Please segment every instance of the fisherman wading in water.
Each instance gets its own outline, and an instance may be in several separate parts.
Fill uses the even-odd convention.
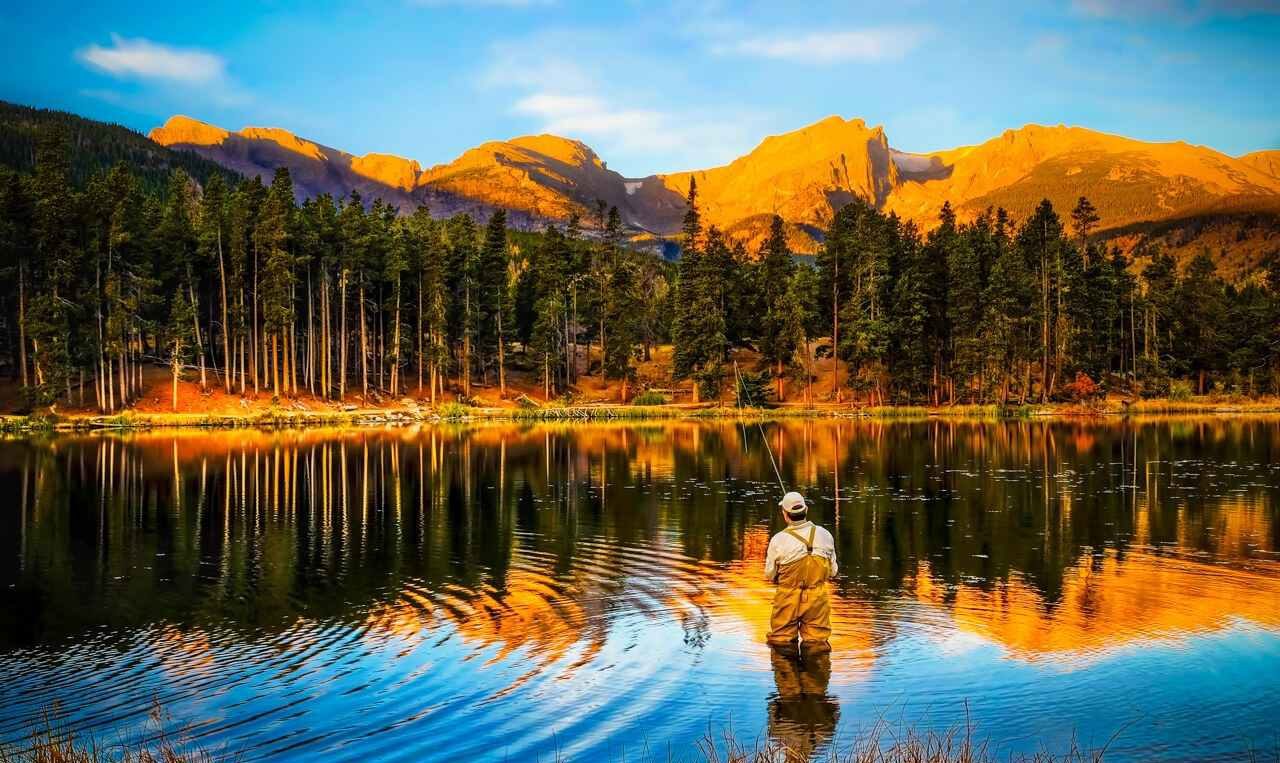
[[[829,649],[830,623],[830,605],[827,588],[827,581],[836,574],[838,568],[834,540],[827,530],[807,520],[808,508],[803,497],[797,492],[788,492],[779,504],[788,528],[773,536],[769,544],[765,564],[765,578],[777,585],[772,607],[771,628],[767,641],[773,647],[796,648],[797,640],[808,650]]]

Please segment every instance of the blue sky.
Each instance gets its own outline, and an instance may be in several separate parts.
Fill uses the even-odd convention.
[[[884,125],[892,146],[919,152],[979,142],[1029,122],[1075,124],[1150,140],[1187,140],[1234,154],[1280,145],[1280,0],[1072,0],[1013,3],[835,3],[525,0],[394,0],[357,2],[270,0],[253,3],[8,1],[0,19],[0,99],[64,109],[146,130],[179,112],[229,128],[275,125],[352,153],[390,152],[436,165],[483,141],[547,131],[583,139],[620,173],[636,175],[718,165],[748,150],[766,135],[791,130],[834,113]]]

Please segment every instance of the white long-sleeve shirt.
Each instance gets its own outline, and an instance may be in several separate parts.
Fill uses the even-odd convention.
[[[764,571],[765,579],[770,582],[774,582],[780,567],[799,560],[808,554],[805,543],[785,530],[776,534],[771,538],[767,552]],[[828,559],[830,566],[830,573],[833,578],[838,570],[834,539],[827,530],[808,521],[791,524],[788,528],[807,540],[811,527],[816,527],[813,542],[813,553]]]

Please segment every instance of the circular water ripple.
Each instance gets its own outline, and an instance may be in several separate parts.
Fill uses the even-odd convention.
[[[399,436],[346,443],[303,452],[287,489],[264,493],[265,472],[186,467],[175,485],[171,463],[126,496],[81,485],[92,500],[23,508],[44,524],[24,524],[23,572],[15,578],[45,632],[0,651],[0,744],[21,745],[34,718],[56,701],[67,724],[108,739],[172,732],[194,745],[256,759],[531,760],[561,754],[578,761],[691,744],[709,730],[731,722],[749,739],[804,729],[825,743],[885,719],[945,730],[969,716],[1004,749],[1033,749],[1079,736],[1099,744],[1121,727],[1120,757],[1230,757],[1280,709],[1280,595],[1275,529],[1278,471],[1248,458],[1114,458],[1112,452],[1027,457],[1028,443],[1014,443],[1005,455],[920,451],[904,436],[900,464],[878,462],[885,430],[826,464],[783,446],[784,467],[813,473],[811,495],[843,497],[817,518],[837,535],[842,570],[833,590],[833,654],[793,675],[764,645],[773,588],[760,577],[775,487],[760,480],[720,476],[768,468],[743,456],[729,429],[700,440],[711,455],[691,460],[671,443],[653,465],[622,449],[615,468],[583,437],[522,433],[497,443],[433,440],[423,449]]]

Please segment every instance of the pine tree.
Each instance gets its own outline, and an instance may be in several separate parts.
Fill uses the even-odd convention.
[[[1094,206],[1085,196],[1081,196],[1072,212],[1073,228],[1082,250],[1086,247],[1090,235],[1100,221],[1100,216]]]
[[[221,175],[213,175],[207,183],[202,196],[199,235],[199,245],[202,258],[208,262],[216,262],[218,277],[221,319],[224,389],[229,394],[232,386],[227,274],[226,259],[224,250],[227,237],[227,217],[226,188]]]
[[[294,318],[293,290],[294,282],[294,263],[291,249],[292,241],[293,217],[295,213],[293,186],[287,167],[277,169],[255,231],[255,243],[263,258],[261,304],[264,331],[263,346],[266,351],[266,367],[273,395],[281,396],[288,386],[289,339],[288,330]]]
[[[1198,394],[1205,394],[1207,390],[1207,378],[1210,373],[1222,370],[1219,365],[1224,355],[1224,334],[1226,327],[1227,310],[1225,285],[1217,275],[1214,261],[1207,251],[1202,251],[1191,260],[1181,281],[1177,297],[1178,307],[1178,345],[1184,354],[1186,370],[1196,377]]]
[[[463,214],[451,218],[446,226],[449,250],[448,264],[450,301],[453,307],[449,314],[451,320],[449,333],[456,361],[462,394],[467,398],[471,397],[473,350],[477,326],[477,314],[475,293],[478,279],[478,251],[475,224],[470,216]]]
[[[1175,260],[1166,252],[1156,252],[1143,270],[1142,277],[1145,289],[1144,299],[1143,358],[1142,376],[1160,379],[1166,374],[1179,371],[1174,364],[1174,334],[1179,288],[1179,282]]]
[[[501,397],[506,396],[505,331],[510,325],[509,292],[508,287],[509,259],[505,212],[497,210],[491,216],[486,227],[479,257],[476,285],[477,349],[487,378],[489,368],[496,366]]]
[[[1048,199],[1040,203],[1033,214],[1024,224],[1018,235],[1018,243],[1028,267],[1037,274],[1040,288],[1037,309],[1041,330],[1041,400],[1045,401],[1051,396],[1061,368],[1062,328],[1062,255],[1065,244],[1061,222]]]
[[[81,254],[74,235],[77,229],[77,197],[70,183],[66,136],[59,131],[51,131],[41,135],[37,150],[35,175],[32,180],[33,209],[32,222],[33,256],[29,283],[33,286],[27,295],[28,277],[24,269],[20,276],[20,285],[26,305],[20,309],[24,326],[22,332],[30,341],[34,379],[32,402],[42,405],[52,405],[69,382],[71,370],[71,329],[77,313],[72,287]]]
[[[952,377],[960,379],[961,391],[968,390],[970,399],[980,398],[984,395],[983,380],[984,343],[981,337],[982,321],[985,310],[984,297],[987,284],[980,252],[987,235],[986,220],[981,218],[974,225],[938,243],[941,252],[945,252],[950,283],[947,301],[947,321],[951,328],[951,360]]]
[[[793,347],[793,354],[799,354],[799,369],[803,374],[806,404],[813,404],[812,391],[813,374],[810,345],[810,337],[821,331],[822,324],[818,308],[821,303],[818,273],[814,268],[804,265],[800,265],[795,268],[786,296],[787,310],[783,331],[786,343]]]
[[[794,307],[789,300],[795,266],[787,244],[781,216],[773,215],[769,235],[762,246],[757,271],[757,286],[760,297],[760,351],[765,362],[773,367],[776,400],[782,401],[785,395],[785,366],[794,356],[798,337],[790,315]]]
[[[604,373],[606,379],[617,379],[622,381],[620,396],[623,403],[628,397],[629,385],[634,381],[636,373],[635,365],[636,347],[642,341],[644,309],[639,287],[640,267],[633,256],[619,255],[611,268],[605,313],[605,321],[610,328],[609,339],[605,346]]]
[[[711,264],[717,257],[707,258],[706,251],[719,251],[725,244],[721,233],[712,226],[703,242],[697,200],[696,182],[691,178],[683,227],[683,244],[676,295],[676,311],[672,329],[673,351],[673,373],[676,379],[693,378],[694,401],[698,402],[701,392],[717,391],[720,368],[726,349],[724,320],[719,283],[720,275]]]
[[[175,411],[179,409],[179,380],[184,363],[189,359],[192,341],[192,327],[195,321],[194,309],[187,294],[180,289],[172,298],[169,317],[166,325],[167,341],[172,378],[172,406]]]
[[[556,370],[567,351],[565,334],[563,329],[568,312],[565,297],[566,292],[562,287],[569,257],[569,249],[563,233],[552,224],[547,229],[541,246],[535,256],[533,282],[535,321],[531,331],[530,348],[541,371],[545,400],[550,400],[556,390]]]
[[[1034,274],[1027,266],[1026,258],[1018,248],[1005,244],[998,247],[998,254],[992,265],[982,300],[984,309],[980,337],[999,374],[998,401],[1005,405],[1011,400],[1011,388],[1020,377],[1020,402],[1025,404],[1031,393],[1031,367],[1035,358],[1036,339],[1035,310],[1036,286]]]

